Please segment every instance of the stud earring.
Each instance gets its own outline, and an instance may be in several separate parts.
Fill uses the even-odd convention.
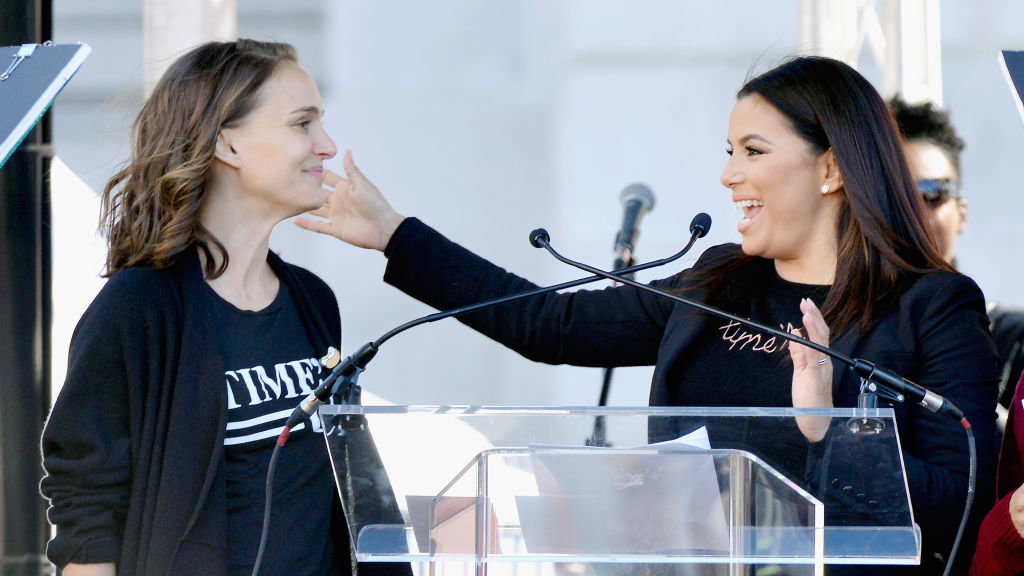
[[[826,195],[830,193],[830,188],[828,184],[823,184],[820,189],[820,191],[822,195]]]

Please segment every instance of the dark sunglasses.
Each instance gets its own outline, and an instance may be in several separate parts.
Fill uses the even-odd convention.
[[[960,199],[960,185],[957,180],[949,178],[931,179],[917,180],[915,183],[918,190],[927,204],[931,207],[936,207],[942,204],[947,200],[951,198]]]

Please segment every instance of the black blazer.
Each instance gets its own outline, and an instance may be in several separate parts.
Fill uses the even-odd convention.
[[[978,492],[973,509],[980,516],[991,506],[994,477],[994,412],[999,374],[997,355],[989,334],[983,294],[971,278],[955,273],[937,272],[923,275],[907,289],[869,332],[848,331],[831,342],[831,347],[846,355],[875,362],[949,399],[965,413],[978,440]],[[598,290],[544,295],[460,316],[464,323],[530,359],[544,363],[600,367],[654,365],[649,404],[666,406],[671,388],[679,383],[673,376],[688,348],[701,336],[707,320],[705,313],[627,285]],[[964,431],[959,424],[913,405],[894,405],[915,517],[923,532],[923,565],[932,553],[947,557],[967,497],[968,453]],[[384,280],[412,296],[438,309],[448,309],[537,287],[456,245],[414,218],[407,219],[396,231],[385,252],[389,260]],[[728,245],[709,248],[691,269],[651,284],[671,291],[685,288],[694,281],[694,272],[737,247]],[[833,396],[836,407],[856,406],[860,379],[848,369],[834,370]],[[957,556],[969,560],[974,546],[969,535]],[[850,484],[841,478],[835,485],[822,486],[824,490],[840,490]],[[825,495],[842,499],[843,494]]]

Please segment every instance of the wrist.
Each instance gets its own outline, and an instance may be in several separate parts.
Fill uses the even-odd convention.
[[[376,249],[384,253],[388,245],[395,232],[406,218],[406,217],[396,212],[392,212],[382,220],[382,222],[379,240]]]

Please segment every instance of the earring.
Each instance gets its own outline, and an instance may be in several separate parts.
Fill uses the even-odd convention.
[[[820,194],[825,195],[829,194],[831,189],[830,188],[828,184],[823,184],[820,189]]]

